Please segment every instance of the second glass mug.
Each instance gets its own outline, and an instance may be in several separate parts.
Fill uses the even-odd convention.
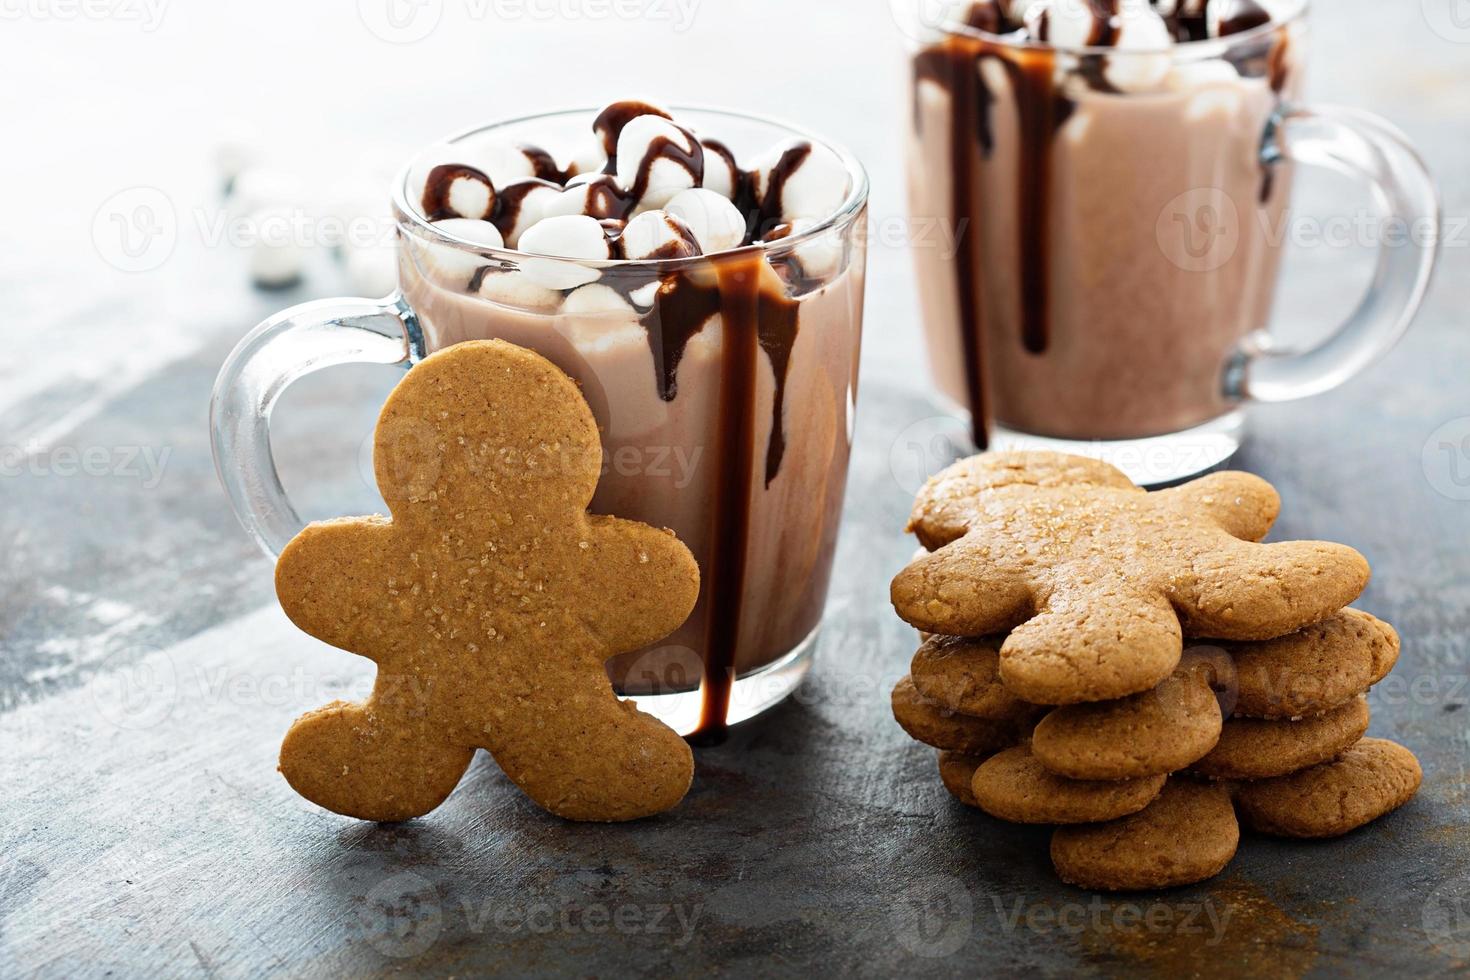
[[[954,254],[914,250],[933,373],[941,393],[969,414],[975,443],[982,448],[1045,448],[1099,456],[1146,485],[1179,480],[1219,464],[1236,452],[1243,436],[1243,403],[1303,398],[1336,387],[1393,346],[1413,319],[1431,277],[1439,235],[1439,203],[1432,179],[1407,141],[1386,122],[1351,110],[1309,107],[1297,102],[1306,54],[1306,3],[1276,22],[1222,38],[1181,43],[1161,52],[1054,48],[952,22],[922,24],[916,19],[908,167],[913,218],[940,221],[954,234]],[[1295,164],[1319,166],[1367,181],[1386,221],[1399,220],[1407,241],[1380,243],[1376,272],[1362,304],[1322,344],[1304,351],[1285,351],[1265,334],[1275,290]],[[915,0],[913,19],[930,8]]]
[[[850,191],[835,215],[786,238],[720,255],[667,260],[586,262],[536,257],[543,282],[549,269],[570,284],[596,281],[630,297],[652,283],[659,292],[646,306],[575,308],[557,291],[530,285],[520,276],[525,254],[457,239],[429,223],[409,197],[412,163],[393,184],[400,290],[384,299],[323,300],[289,309],[256,327],[234,350],[217,379],[210,413],[216,467],[237,516],[272,558],[304,525],[282,487],[271,452],[269,416],[284,387],[308,373],[351,362],[410,366],[435,351],[465,340],[499,338],[535,350],[567,372],[581,387],[604,435],[603,475],[591,510],[673,529],[691,549],[701,569],[701,596],[686,625],[661,644],[608,662],[615,688],[682,733],[718,737],[725,727],[759,714],[789,695],[809,667],[828,587],[850,453],[863,303],[867,177],[854,156],[828,143],[846,165]],[[591,135],[594,109],[545,114],[474,128],[449,139],[450,144],[487,138],[513,145],[577,146]],[[784,139],[822,140],[774,121],[716,110],[675,109],[675,117],[704,136],[716,135],[743,160]],[[822,258],[818,275],[802,259],[816,249]]]

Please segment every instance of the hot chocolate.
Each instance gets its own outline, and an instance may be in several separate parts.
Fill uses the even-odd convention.
[[[1279,254],[1278,230],[1289,193],[1288,173],[1261,154],[1274,110],[1297,89],[1300,37],[1289,22],[1299,4],[1280,0],[1039,0],[988,0],[954,5],[943,29],[914,54],[910,181],[914,215],[948,222],[957,235],[957,255],[915,251],[932,365],[941,391],[970,411],[977,445],[985,448],[997,427],[1029,435],[1075,440],[1121,440],[1175,433],[1213,420],[1233,408],[1223,378],[1244,337],[1267,323]]]
[[[674,529],[695,553],[703,579],[700,601],[688,622],[665,643],[611,663],[619,691],[636,695],[694,690],[705,677],[698,722],[678,724],[716,738],[727,722],[758,712],[783,683],[758,687],[732,705],[733,684],[805,652],[822,615],[844,489],[850,442],[863,296],[863,250],[853,230],[863,215],[865,186],[856,164],[817,140],[790,135],[770,147],[748,145],[754,131],[771,126],[729,117],[724,128],[640,102],[621,102],[580,120],[594,141],[557,154],[531,142],[530,125],[484,129],[435,148],[409,170],[402,203],[418,215],[401,217],[400,288],[417,318],[426,351],[477,338],[502,338],[542,353],[579,382],[602,428],[605,471],[592,509]],[[743,146],[725,128],[748,130]],[[565,118],[545,142],[565,136]]]

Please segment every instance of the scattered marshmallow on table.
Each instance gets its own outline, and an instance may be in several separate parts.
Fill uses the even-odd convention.
[[[262,208],[252,213],[255,234],[249,245],[249,269],[252,280],[256,285],[266,288],[285,288],[298,282],[306,269],[306,248],[297,236],[295,220],[297,212],[289,207]]]
[[[370,297],[386,296],[398,287],[398,275],[397,252],[393,247],[381,245],[361,246],[349,244],[345,251],[345,269],[352,291],[358,295]]]

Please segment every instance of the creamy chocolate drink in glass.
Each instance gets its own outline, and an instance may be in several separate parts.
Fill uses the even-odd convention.
[[[307,372],[350,361],[411,365],[433,351],[467,340],[497,337],[540,352],[577,380],[603,432],[603,472],[592,510],[673,529],[694,553],[702,574],[701,598],[686,625],[654,648],[617,658],[609,666],[616,688],[684,733],[717,739],[727,726],[764,711],[792,691],[808,667],[826,597],[850,453],[863,300],[867,179],[848,152],[784,125],[746,115],[622,102],[601,110],[554,113],[478,127],[422,152],[393,187],[401,290],[383,300],[330,300],[290,309],[256,328],[231,355],[216,385],[213,415],[216,463],[237,514],[266,550],[275,555],[302,525],[280,485],[270,453],[268,415],[283,386]]]
[[[1299,101],[1306,55],[1305,4],[1299,0],[1006,0],[952,3],[919,0],[912,9],[912,111],[908,166],[912,214],[917,222],[936,222],[953,236],[954,249],[914,248],[932,370],[941,393],[970,415],[974,440],[981,448],[1051,448],[1103,457],[1146,484],[1180,479],[1224,461],[1240,446],[1244,402],[1295,399],[1334,387],[1382,354],[1406,329],[1428,284],[1438,238],[1438,205],[1433,183],[1409,145],[1387,123],[1347,110],[1303,106]],[[1263,330],[1270,319],[1295,164],[1314,164],[1367,179],[1388,218],[1414,230],[1409,241],[1381,247],[1376,275],[1360,308],[1322,344],[1302,352],[1273,348]]]

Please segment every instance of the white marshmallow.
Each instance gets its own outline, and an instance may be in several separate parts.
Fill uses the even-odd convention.
[[[516,144],[507,142],[494,132],[469,136],[451,144],[458,156],[452,161],[471,165],[485,174],[496,188],[536,176],[534,161]]]
[[[345,270],[354,294],[366,297],[382,297],[394,291],[398,286],[397,251],[392,246],[379,246],[368,247],[350,246],[346,249]]]
[[[307,249],[296,233],[298,212],[288,207],[271,207],[258,210],[251,216],[256,232],[249,246],[249,270],[252,281],[258,286],[266,288],[283,288],[294,284],[302,278],[306,265]]]
[[[621,212],[615,204],[612,210],[605,206],[605,198],[601,188],[608,187],[621,196],[623,190],[617,187],[614,178],[601,174],[588,174],[570,179],[564,190],[554,198],[549,198],[542,211],[542,217],[576,214],[585,214],[599,219],[620,216]]]
[[[261,141],[258,134],[252,126],[240,120],[229,120],[215,145],[213,155],[216,172],[223,186],[231,187],[240,174],[258,165],[261,157],[260,150]]]
[[[1184,91],[1196,88],[1215,87],[1234,84],[1240,80],[1240,75],[1233,65],[1221,58],[1180,63],[1172,68],[1168,80],[1168,87],[1173,90]]]
[[[757,196],[763,201],[770,189],[771,172],[778,164],[785,153],[799,145],[807,145],[811,149],[786,179],[781,190],[780,217],[784,222],[799,218],[825,218],[837,210],[848,195],[848,171],[841,158],[832,150],[824,145],[803,140],[788,140],[771,148],[754,163]]]
[[[520,248],[520,240],[526,231],[547,216],[546,209],[559,198],[562,192],[554,186],[538,183],[534,183],[521,199],[521,203],[513,225],[505,235],[505,244],[512,248]],[[521,189],[521,184],[512,184],[502,189],[502,198],[514,198]]]
[[[520,310],[532,312],[545,312],[555,309],[562,301],[562,292],[539,285],[523,274],[515,271],[491,271],[482,278],[479,291],[481,297],[494,303]]]
[[[1086,0],[1038,0],[1026,9],[1024,20],[1027,30],[1031,37],[1058,48],[1072,49],[1096,45],[1102,38],[1106,25]]]
[[[1104,73],[1109,83],[1123,92],[1147,91],[1160,87],[1168,75],[1172,64],[1170,50],[1173,45],[1173,36],[1164,20],[1145,4],[1135,1],[1124,6],[1124,13],[1118,17],[1115,47],[1122,53],[1117,56],[1107,56]]]
[[[652,308],[656,300],[657,295],[662,283],[656,280],[629,292],[628,297],[638,309],[647,310]]]
[[[588,138],[577,147],[570,157],[563,161],[563,168],[573,175],[572,179],[594,175],[601,172],[606,162],[606,156],[600,140]]]
[[[435,228],[454,237],[479,245],[494,249],[504,249],[503,238],[499,230],[493,223],[484,220],[461,218],[449,218],[432,223]]]
[[[738,247],[744,238],[746,231],[746,219],[728,198],[711,189],[695,188],[681,192],[669,201],[665,208],[666,212],[683,221],[693,233],[703,253],[708,254],[724,251]]]
[[[536,255],[575,260],[607,260],[610,256],[609,246],[601,224],[596,219],[583,215],[564,215],[542,219],[520,235],[519,250]],[[521,271],[535,283],[550,289],[567,290],[595,281],[600,275],[599,271],[566,261],[528,258],[521,261]]]
[[[633,188],[652,144],[664,138],[692,153],[694,149],[694,139],[692,135],[669,120],[656,115],[643,115],[630,120],[620,133],[617,145],[617,180],[625,188]],[[645,190],[639,202],[644,208],[659,208],[680,191],[696,186],[702,175],[692,174],[677,162],[660,156],[652,161]]]
[[[707,141],[704,145],[704,173],[701,186],[731,200],[735,194],[736,174],[730,161],[720,153],[710,148]]]
[[[598,283],[594,283],[577,288],[566,297],[563,303],[562,312],[568,315],[592,315],[614,313],[629,313],[633,309],[620,293],[608,286]]]
[[[803,273],[807,278],[824,279],[835,274],[841,266],[844,253],[844,245],[841,233],[835,228],[830,228],[815,237],[796,246],[793,253],[800,264]],[[818,222],[812,219],[797,219],[792,225],[791,237],[799,235],[816,226]]]
[[[244,170],[235,177],[228,200],[228,210],[232,217],[247,217],[265,209],[286,208],[307,205],[308,197],[304,181],[296,174],[276,169],[258,167]]]
[[[651,210],[638,215],[628,222],[620,237],[626,259],[662,259],[684,257],[700,254],[697,242],[690,242],[688,237],[693,231],[680,220],[661,210]]]
[[[332,247],[345,249],[351,245],[366,246],[370,241],[392,244],[394,220],[388,205],[387,182],[365,174],[356,174],[334,182],[322,195],[321,216],[340,225],[341,237],[337,237],[335,227],[329,231],[324,223],[321,243]]]
[[[469,250],[445,245],[427,243],[415,249],[423,274],[432,281],[454,289],[464,288],[479,268],[486,264],[485,259]],[[451,218],[432,223],[434,227],[454,237],[489,248],[503,248],[504,244],[497,227],[488,221],[462,218]]]

